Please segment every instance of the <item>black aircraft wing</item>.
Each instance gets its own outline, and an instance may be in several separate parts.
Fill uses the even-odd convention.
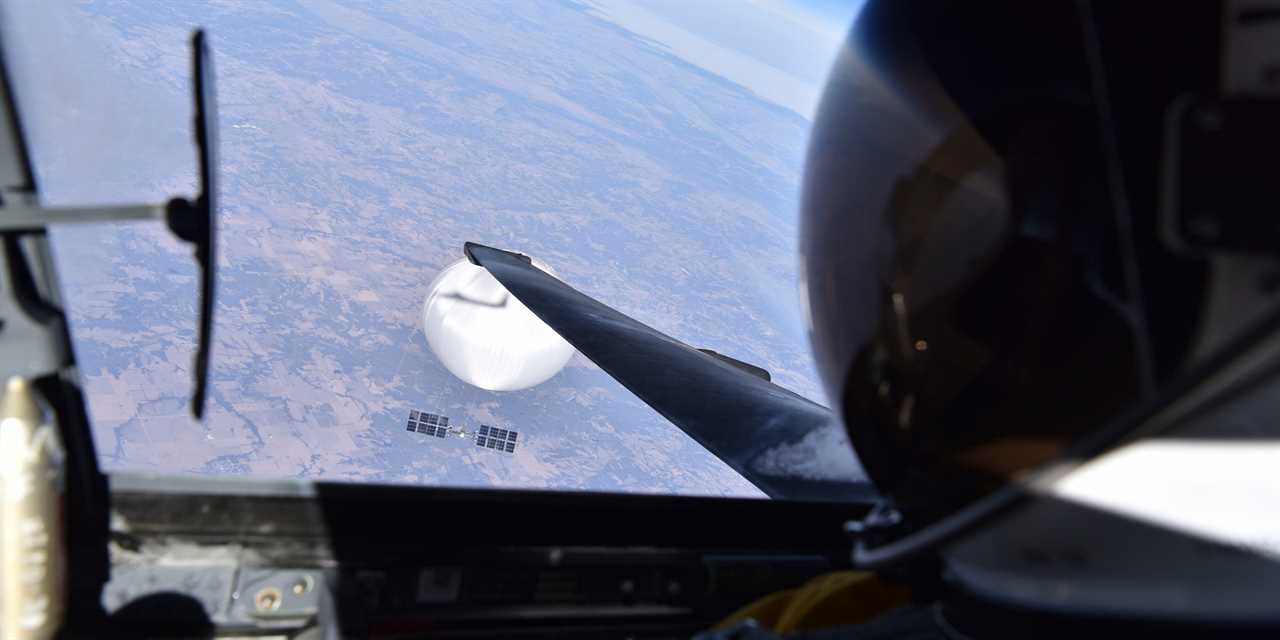
[[[840,480],[815,479],[786,474],[779,463],[778,448],[795,443],[814,430],[830,424],[834,418],[830,411],[753,373],[721,356],[696,349],[633,319],[580,292],[534,266],[528,256],[468,242],[464,248],[468,260],[486,269],[514,296],[578,350],[634,394],[771,497],[784,499],[860,501],[873,495],[869,484]]]

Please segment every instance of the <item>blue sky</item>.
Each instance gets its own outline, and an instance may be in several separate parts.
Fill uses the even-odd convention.
[[[786,3],[796,11],[806,13],[819,20],[841,25],[848,25],[863,3],[859,0],[795,0]]]
[[[692,63],[747,87],[763,98],[811,119],[831,62],[853,18],[861,5],[861,0],[706,0],[691,2],[687,0],[586,0],[599,15],[664,46],[672,53]]]

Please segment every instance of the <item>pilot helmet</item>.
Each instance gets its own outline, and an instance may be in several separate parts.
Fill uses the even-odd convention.
[[[801,236],[804,305],[819,373],[864,468],[893,511],[892,524],[906,531],[920,530],[981,501],[1089,439],[1102,427],[1161,398],[1186,373],[1213,360],[1264,322],[1280,282],[1280,229],[1271,210],[1279,194],[1269,154],[1280,142],[1280,38],[1276,13],[1239,2],[1163,3],[1156,13],[1146,3],[870,1],[861,11],[834,64],[815,120],[803,184]]]

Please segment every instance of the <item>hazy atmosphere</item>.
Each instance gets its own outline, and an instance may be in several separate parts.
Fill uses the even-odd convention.
[[[190,140],[189,33],[196,25],[208,29],[216,65],[220,114],[222,195],[217,308],[208,419],[201,425],[187,415],[198,277],[189,253],[158,224],[56,230],[54,240],[100,458],[108,469],[429,484],[756,496],[756,489],[578,354],[549,381],[521,391],[487,392],[455,379],[426,346],[420,313],[428,286],[470,240],[536,256],[573,287],[674,337],[767,368],[777,383],[825,405],[810,357],[797,295],[796,207],[809,119],[852,9],[822,2],[644,2],[624,0],[354,4],[315,0],[213,4],[92,0],[51,10],[33,3],[9,9],[5,28],[19,100],[44,197],[53,204],[158,201],[194,190],[194,148]],[[460,440],[431,441],[404,428],[411,409],[443,414],[460,426],[497,425],[521,432],[521,449],[503,456]],[[809,437],[813,458],[846,471],[856,465],[838,428]]]

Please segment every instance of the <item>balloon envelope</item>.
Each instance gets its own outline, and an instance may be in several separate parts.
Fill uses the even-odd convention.
[[[423,326],[430,348],[449,371],[464,381],[486,390],[505,391],[524,389],[544,382],[562,369],[574,353],[574,348],[507,291],[487,270],[464,259],[445,268],[431,284],[423,306]],[[547,265],[535,259],[533,264],[547,273],[552,273]]]

